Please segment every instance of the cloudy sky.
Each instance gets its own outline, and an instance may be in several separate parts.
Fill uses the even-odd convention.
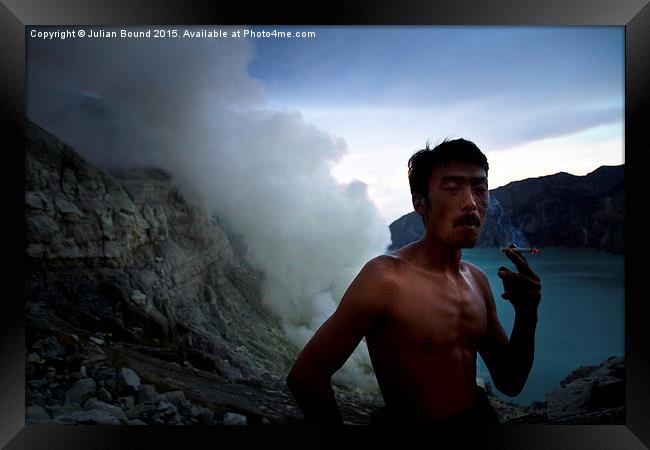
[[[624,30],[620,27],[365,27],[284,27],[279,30],[316,31],[316,39],[253,39],[255,53],[248,72],[264,83],[268,105],[274,108],[300,111],[306,121],[345,139],[347,151],[332,168],[333,175],[340,181],[360,180],[368,185],[369,194],[387,222],[411,211],[406,171],[408,157],[429,139],[434,142],[449,137],[462,137],[472,140],[487,154],[490,164],[490,187],[494,188],[512,181],[564,171],[582,176],[602,165],[618,165],[624,162],[623,134],[624,112]],[[255,27],[270,30],[274,27]]]
[[[152,64],[169,73],[191,70],[195,76],[179,75],[182,84],[166,95],[168,102],[179,105],[183,96],[195,95],[191,108],[202,107],[206,118],[212,114],[207,99],[299,115],[302,121],[329,135],[338,148],[328,162],[330,173],[341,183],[361,181],[386,224],[411,211],[405,164],[412,153],[424,146],[427,140],[461,137],[474,141],[489,157],[491,189],[512,181],[565,171],[577,175],[584,175],[603,165],[616,165],[624,163],[623,133],[624,105],[624,31],[622,27],[409,27],[397,26],[315,27],[257,26],[238,29],[316,32],[314,38],[258,38],[219,40],[213,59],[208,56],[210,39],[138,41],[103,40],[27,41],[32,54],[31,86],[47,86],[47,96],[53,95],[53,87],[66,94],[80,91],[80,76],[62,74],[68,69],[95,61],[121,58],[127,70],[96,73],[84,68],[104,86],[121,76],[121,97],[138,95],[142,88],[128,80],[141,75],[154,78],[159,75],[143,66],[142,60],[169,59],[167,64]],[[115,99],[97,93],[98,89],[87,85],[84,102],[101,101],[105,111]],[[144,139],[138,131],[121,131],[119,140]],[[54,87],[49,77],[53,69],[62,71]],[[121,111],[119,120],[129,122],[132,111]],[[170,62],[182,51],[178,67]],[[40,107],[30,103],[32,117]],[[38,69],[40,61],[47,63],[47,70]],[[82,62],[79,51],[69,50],[85,48]],[[49,111],[61,121],[60,112]]]

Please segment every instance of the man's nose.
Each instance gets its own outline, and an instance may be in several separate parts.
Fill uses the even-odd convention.
[[[471,187],[463,189],[462,208],[463,210],[467,210],[472,211],[477,209],[477,203],[474,196],[474,193]]]

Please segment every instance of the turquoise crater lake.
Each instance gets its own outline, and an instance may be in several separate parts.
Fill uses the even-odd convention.
[[[498,396],[505,400],[525,405],[535,400],[545,401],[545,394],[557,388],[560,381],[574,369],[580,366],[598,364],[611,355],[624,356],[625,316],[624,273],[624,256],[595,250],[573,249],[542,249],[538,255],[527,255],[528,264],[542,279],[542,300],[539,307],[539,320],[537,328],[534,365],[524,390],[516,397],[508,397],[493,389]],[[514,312],[511,304],[501,298],[503,287],[497,273],[499,267],[504,266],[515,272],[514,266],[499,249],[485,248],[463,249],[463,259],[480,267],[488,276],[495,299],[500,320],[507,335],[511,332],[514,319]],[[477,377],[493,385],[489,373],[479,355],[477,367]]]

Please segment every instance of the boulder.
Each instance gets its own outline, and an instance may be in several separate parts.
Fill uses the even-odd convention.
[[[160,395],[161,399],[163,399],[167,401],[176,405],[181,401],[185,399],[185,395],[184,392],[180,391],[169,391],[171,392],[167,392]]]
[[[34,405],[35,406],[30,406],[26,408],[26,412],[25,417],[26,424],[34,424],[45,423],[51,421],[50,415],[40,406]]]
[[[84,404],[84,410],[88,411],[91,410],[96,410],[105,412],[113,416],[119,420],[125,423],[128,419],[126,414],[120,407],[113,405],[108,404],[98,400],[90,399]]]
[[[149,404],[143,404],[141,403],[136,405],[132,408],[127,411],[127,416],[131,419],[140,418],[147,419],[156,412],[156,406]]]
[[[156,390],[155,386],[148,384],[142,384],[137,397],[137,401],[141,403],[149,404],[153,404],[157,402],[159,398],[159,395]]]
[[[119,425],[121,424],[120,420],[112,414],[102,410],[92,409],[94,410],[81,411],[72,416],[78,423],[85,424],[113,425]]]
[[[119,375],[120,381],[125,387],[132,390],[136,392],[139,391],[141,384],[140,378],[135,371],[129,368],[121,368],[119,371]]]
[[[214,413],[208,408],[197,406],[191,406],[191,416],[196,419],[200,423],[208,425],[213,423],[214,417]]]
[[[225,413],[223,419],[223,424],[230,426],[241,426],[247,424],[247,417],[236,413]]]
[[[127,422],[129,426],[130,425],[135,425],[139,426],[146,425],[148,424],[142,421],[143,420],[136,419],[132,419]]]
[[[177,411],[177,409],[175,405],[169,402],[162,400],[160,401],[159,401],[156,407],[156,410],[159,415],[163,416],[175,414]]]
[[[110,392],[106,389],[102,387],[97,390],[97,396],[99,400],[106,403],[110,403],[112,400],[112,396]]]
[[[94,380],[90,378],[85,378],[87,379],[82,379],[74,383],[71,388],[66,391],[65,396],[65,404],[73,404],[71,403],[81,404],[85,403],[93,394],[96,388],[96,384]]]
[[[35,342],[32,346],[32,350],[42,357],[45,358],[55,358],[63,356],[64,351],[57,338],[53,336]]]

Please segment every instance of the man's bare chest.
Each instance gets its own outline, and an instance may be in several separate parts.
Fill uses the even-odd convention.
[[[412,275],[404,278],[397,295],[391,302],[391,306],[383,325],[382,334],[389,336],[391,341],[405,350],[420,350],[433,353],[444,353],[450,349],[477,349],[486,331],[486,315],[485,302],[478,288],[469,280],[460,280],[455,282],[433,279],[418,275]]]

